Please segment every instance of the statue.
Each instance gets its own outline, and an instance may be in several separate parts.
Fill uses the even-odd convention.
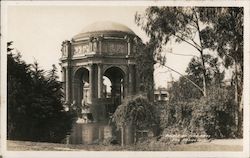
[[[73,108],[71,109],[76,110],[76,101],[74,100],[71,105],[70,108]]]
[[[81,110],[82,117],[86,123],[91,122],[93,121],[93,117],[91,112],[90,114],[90,109],[89,105],[85,104],[85,100],[83,98],[81,102],[82,106],[82,112]]]

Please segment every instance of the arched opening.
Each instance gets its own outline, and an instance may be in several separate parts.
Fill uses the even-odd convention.
[[[111,98],[111,88],[112,84],[109,78],[105,76],[103,76],[103,97],[106,98]]]
[[[124,75],[125,77],[123,70],[117,67],[109,67],[104,73],[104,77],[108,78],[110,82],[110,94],[107,93],[106,97],[107,98],[111,98],[111,102],[112,102],[107,108],[107,112],[110,113],[114,113],[116,109],[122,102],[124,98]],[[106,87],[107,92],[109,87]],[[108,84],[108,81],[107,82]],[[105,86],[105,83],[104,84]]]
[[[75,73],[74,82],[74,102],[78,105],[80,105],[84,103],[88,103],[90,102],[90,98],[89,81],[89,70],[85,68],[81,67],[83,68],[79,68]]]

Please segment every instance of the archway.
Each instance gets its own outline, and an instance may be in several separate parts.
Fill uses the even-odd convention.
[[[124,78],[125,74],[124,74],[123,70],[118,67],[112,66],[105,71],[103,76],[107,77],[110,80],[111,84],[111,92],[110,97],[106,96],[106,98],[111,98],[112,104],[107,107],[107,112],[110,113],[114,113],[116,109],[122,102],[125,96],[124,95]]]
[[[75,72],[74,79],[74,93],[73,91],[74,97],[74,101],[77,105],[81,105],[84,100],[85,103],[89,103],[90,102],[89,87],[89,70],[83,67],[81,68],[80,68]]]
[[[111,88],[112,84],[109,78],[105,76],[103,76],[103,97],[106,98],[111,98]]]

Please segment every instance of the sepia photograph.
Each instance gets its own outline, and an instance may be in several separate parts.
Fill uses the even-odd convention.
[[[71,2],[67,1],[41,2],[30,1],[16,2],[6,1],[1,3],[1,45],[5,45],[1,55],[1,125],[1,134],[3,149],[3,157],[24,157],[18,153],[25,151],[25,156],[43,157],[35,151],[44,151],[48,158],[51,152],[54,156],[78,156],[84,154],[88,157],[120,157],[129,156],[162,157],[177,156],[168,153],[173,153],[179,156],[249,157],[249,31],[249,3],[245,1],[236,1],[220,3],[216,1],[203,1],[208,3],[195,3],[180,1],[171,3],[155,1],[142,2],[122,1],[118,3],[110,1],[94,2]]]

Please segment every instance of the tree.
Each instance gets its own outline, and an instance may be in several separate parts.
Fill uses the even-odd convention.
[[[28,88],[32,87],[32,79],[30,73],[29,65],[28,65],[23,61],[21,59],[21,55],[19,54],[15,55],[11,53],[10,52],[7,56],[7,91],[8,93],[7,98],[7,102],[8,108],[7,106],[8,113],[7,118],[8,124],[7,122],[8,132],[8,138],[19,138],[21,134],[22,135],[24,128],[21,127],[24,126],[26,127],[25,117],[27,116],[26,110],[26,106],[30,104],[30,89]]]
[[[206,96],[207,83],[206,82],[206,71],[204,57],[204,49],[202,41],[201,32],[202,32],[199,9],[196,7],[150,7],[146,9],[146,10],[144,15],[136,14],[135,18],[137,25],[141,26],[144,31],[149,35],[152,40],[156,41],[156,47],[160,53],[161,52],[162,46],[168,42],[172,38],[176,40],[176,42],[185,42],[193,47],[199,52],[202,66],[203,88],[203,95]]]
[[[136,43],[136,51],[137,53],[135,55],[137,69],[141,84],[140,87],[140,91],[141,91],[147,94],[148,99],[151,101],[153,101],[154,89],[154,76],[153,78],[155,60],[154,59],[154,44],[152,41],[148,42],[145,45],[141,40],[137,40]]]
[[[204,55],[204,60],[206,64],[207,69],[205,78],[206,76],[207,85],[216,85],[221,86],[221,84],[224,78],[224,70],[221,70],[220,65],[221,67],[221,62],[220,64],[217,57],[212,57],[211,55],[207,54]],[[195,82],[197,85],[201,86],[202,84],[202,65],[198,59],[194,57],[195,58],[192,58],[187,67],[186,71],[188,78]]]
[[[235,102],[233,101],[234,97],[232,96],[233,92],[231,87],[222,88],[220,87],[214,86],[209,88],[208,94],[209,94],[207,98],[202,97],[199,101],[196,108],[196,112],[193,113],[193,121],[197,120],[201,121],[205,131],[207,134],[214,138],[224,138],[235,137],[236,134],[237,136],[237,131],[235,130],[234,117],[234,113],[231,111],[234,111],[235,107]]]
[[[71,129],[72,124],[74,120],[74,113],[64,111],[62,100],[63,93],[62,92],[62,87],[61,83],[57,79],[57,70],[55,66],[46,75],[45,71],[39,68],[39,64],[36,62],[31,65],[26,64],[21,58],[20,54],[15,55],[10,52],[8,54],[7,76],[8,80],[7,88],[8,86],[8,99],[8,139],[23,140],[41,141],[52,142],[59,142],[63,140]]]
[[[211,138],[235,138],[237,133],[234,122],[234,113],[235,105],[232,87],[228,87],[210,86],[208,89],[208,93],[207,97],[201,96],[201,94],[199,99],[193,98],[188,99],[190,100],[179,100],[175,102],[170,102],[168,107],[170,112],[169,113],[171,119],[169,120],[165,131],[169,134],[181,134],[189,136],[187,137],[192,137],[195,135],[207,135]]]
[[[187,80],[187,78],[189,79],[196,84],[196,85],[201,86],[203,81],[202,74],[203,76],[202,69],[202,65],[199,60],[195,57],[190,61],[186,70],[187,75],[183,76],[180,77],[178,81],[174,82],[172,86],[169,90],[170,96],[170,102],[185,101],[191,100],[193,99],[197,99],[201,98],[202,94],[200,90],[193,86],[191,82]],[[205,56],[204,54],[204,60],[206,64],[207,62],[206,68],[207,66],[206,77],[207,85],[211,86],[213,85],[222,86],[222,82],[224,78],[224,71],[221,71],[219,67],[220,67],[220,63],[218,62],[218,58],[214,57],[210,55],[206,54]]]
[[[194,47],[200,54],[203,73],[202,75],[203,79],[203,88],[204,96],[206,96],[207,83],[206,78],[206,69],[204,57],[204,50],[209,49],[217,51],[218,55],[224,60],[224,65],[226,68],[233,67],[234,71],[234,75],[232,77],[234,81],[235,91],[235,102],[236,102],[238,117],[236,117],[239,131],[242,135],[242,119],[243,111],[242,102],[243,80],[243,7],[148,7],[144,15],[136,14],[136,22],[150,37],[152,39],[157,41],[158,52],[161,52],[162,46],[168,42],[172,37],[178,42],[184,42]]]
[[[235,101],[238,108],[238,114],[239,118],[237,118],[239,127],[238,128],[240,133],[242,134],[242,113],[243,107],[241,107],[242,100],[243,82],[243,7],[225,7],[221,8],[202,8],[201,20],[209,24],[203,31],[201,34],[202,37],[206,39],[206,41],[203,41],[205,47],[217,51],[219,56],[223,59],[225,64],[226,68],[231,67],[234,69],[234,73],[233,77],[235,89]]]
[[[166,127],[168,132],[178,132],[178,134],[198,134],[207,133],[207,130],[209,135],[213,135],[212,131],[223,130],[219,132],[225,133],[228,132],[221,129],[229,129],[227,128],[221,128],[217,130],[210,128],[210,126],[214,128],[215,126],[219,128],[214,122],[222,122],[222,118],[219,117],[218,113],[231,119],[233,115],[228,115],[228,109],[233,109],[228,107],[226,113],[225,110],[215,111],[215,106],[217,105],[219,110],[219,106],[231,105],[233,104],[227,101],[227,99],[221,91],[228,92],[222,83],[222,81],[224,78],[224,71],[221,72],[220,68],[220,64],[218,62],[218,58],[215,58],[210,55],[204,55],[204,60],[207,65],[206,77],[207,85],[209,86],[208,91],[208,95],[205,97],[203,97],[201,91],[188,81],[187,78],[195,82],[198,86],[202,85],[202,66],[198,58],[192,58],[186,70],[187,75],[180,77],[178,81],[174,82],[172,86],[169,90],[169,94],[170,94],[168,114],[170,115],[170,119]],[[205,122],[200,122],[200,119],[194,118],[201,115],[205,118],[210,118]],[[213,88],[212,91],[210,87],[214,87],[215,86],[219,89]],[[213,121],[209,125],[209,120]],[[226,134],[220,135],[224,137]],[[216,95],[212,94],[213,91]],[[221,93],[217,93],[218,90]],[[222,96],[215,96],[220,95]],[[225,99],[225,101],[222,100]]]

